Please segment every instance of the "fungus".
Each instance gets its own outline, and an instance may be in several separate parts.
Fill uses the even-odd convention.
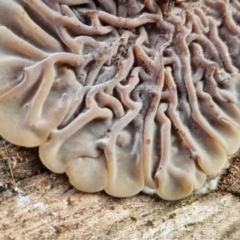
[[[204,184],[207,175],[217,174],[224,166],[228,156],[236,152],[240,144],[240,57],[240,3],[236,0],[200,0],[193,3],[185,2],[177,3],[168,15],[164,16],[168,4],[157,0],[130,1],[116,0],[0,0],[0,134],[7,140],[17,145],[29,147],[39,146],[39,154],[42,161],[53,172],[67,174],[72,184],[78,189],[88,192],[94,192],[105,190],[108,194],[118,197],[129,197],[143,190],[156,193],[162,198],[172,200],[179,199],[187,196]]]

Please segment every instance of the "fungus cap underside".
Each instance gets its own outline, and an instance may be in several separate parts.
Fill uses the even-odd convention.
[[[0,0],[0,134],[7,140],[17,145],[29,147],[39,146],[40,158],[49,169],[58,173],[66,172],[74,186],[82,191],[93,192],[104,190],[111,195],[119,197],[132,196],[145,189],[155,192],[164,199],[173,200],[183,198],[202,186],[206,179],[206,175],[214,175],[224,167],[228,156],[236,152],[240,144],[240,73],[240,3],[236,0],[201,0],[193,3],[185,2],[176,4],[169,16],[163,16],[167,6],[158,1],[150,0],[117,1],[113,0],[42,0]]]

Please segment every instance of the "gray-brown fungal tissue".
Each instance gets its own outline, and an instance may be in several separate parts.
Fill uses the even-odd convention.
[[[72,184],[78,189],[88,192],[94,192],[105,190],[108,194],[118,197],[126,197],[134,195],[143,190],[155,192],[162,198],[171,200],[183,198],[202,186],[207,176],[217,174],[224,166],[228,156],[236,152],[240,144],[240,3],[236,0],[203,0],[177,3],[167,16],[163,14],[167,9],[168,3],[159,0],[0,0],[0,133],[6,140],[21,146],[32,147],[39,146],[40,159],[52,171],[58,173],[66,172]]]

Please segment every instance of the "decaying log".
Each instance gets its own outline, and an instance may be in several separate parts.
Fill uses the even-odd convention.
[[[1,140],[0,179],[0,202],[1,206],[0,223],[0,239],[119,239],[240,239],[239,222],[240,205],[239,196],[239,161],[237,157],[233,159],[230,167],[223,176],[220,182],[218,191],[212,192],[205,195],[194,194],[188,198],[178,201],[165,201],[154,195],[139,194],[131,198],[121,199],[111,197],[104,193],[88,194],[77,191],[69,184],[66,176],[51,173],[43,167],[38,158],[36,149],[28,150],[11,145]]]

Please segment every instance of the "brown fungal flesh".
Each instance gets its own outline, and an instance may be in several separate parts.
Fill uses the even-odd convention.
[[[173,200],[183,198],[202,186],[207,176],[217,174],[224,166],[228,156],[236,152],[240,144],[240,98],[239,94],[240,78],[240,3],[236,0],[200,0],[194,3],[184,2],[177,3],[168,15],[164,16],[167,4],[157,0],[132,1],[114,0],[0,0],[0,134],[7,140],[15,144],[28,147],[39,146],[40,158],[49,169],[57,173],[66,172],[72,184],[81,191],[94,192],[104,190],[111,195],[119,197],[131,196],[143,190],[155,192],[164,199]]]

